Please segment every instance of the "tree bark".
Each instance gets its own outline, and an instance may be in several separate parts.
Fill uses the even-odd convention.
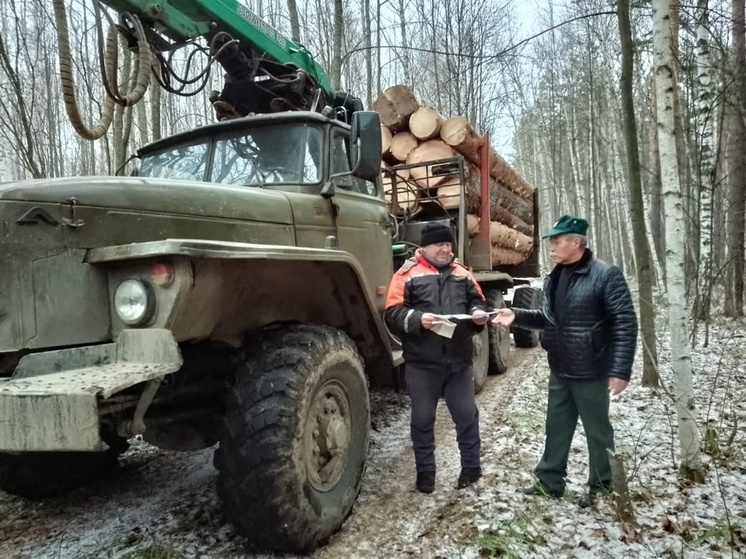
[[[678,170],[674,102],[675,83],[673,65],[677,54],[671,48],[669,0],[653,0],[653,37],[656,92],[657,124],[659,131],[659,147],[666,222],[667,288],[669,326],[671,342],[671,361],[674,374],[674,379],[681,459],[681,473],[691,480],[700,480],[704,476],[700,455],[700,438],[697,426],[690,351],[688,344],[688,324],[684,266],[685,262],[684,239],[685,219]]]
[[[724,312],[726,316],[739,317],[744,315],[744,245],[746,201],[746,129],[744,121],[745,112],[744,101],[746,95],[743,88],[746,87],[746,47],[744,33],[744,0],[732,0],[732,34],[733,50],[732,54],[733,84],[730,94],[732,106],[730,113],[729,123],[731,130],[727,161],[729,169],[728,177],[729,187],[729,204],[727,222],[728,252],[727,256],[726,293],[724,304]]]
[[[643,348],[643,386],[655,387],[659,386],[656,333],[655,328],[655,311],[653,297],[653,286],[654,282],[651,253],[646,231],[635,112],[633,94],[633,70],[634,50],[629,15],[629,0],[618,0],[617,10],[622,50],[621,99],[624,118],[622,119],[626,146],[629,200],[629,205],[635,253],[636,270],[639,288],[638,300]]]

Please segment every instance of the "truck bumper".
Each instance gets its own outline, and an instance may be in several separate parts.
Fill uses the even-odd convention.
[[[11,379],[0,380],[0,451],[22,452],[33,451],[99,451],[104,449],[100,434],[98,402],[131,386],[175,372],[181,367],[182,360],[178,345],[169,330],[159,329],[123,330],[115,343],[87,347],[64,349],[24,356]]]

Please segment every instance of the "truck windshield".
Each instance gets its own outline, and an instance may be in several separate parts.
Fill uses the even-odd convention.
[[[182,146],[142,157],[140,176],[189,180],[209,180],[216,183],[251,186],[262,186],[270,184],[313,184],[321,181],[321,148],[323,141],[323,133],[320,127],[306,124],[284,125],[269,125],[255,128],[241,133],[214,139],[214,152],[210,159],[209,139],[204,143]],[[209,173],[207,167],[211,161]]]

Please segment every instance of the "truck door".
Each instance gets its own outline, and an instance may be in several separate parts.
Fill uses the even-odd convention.
[[[331,179],[335,186],[335,194],[330,200],[336,207],[336,225],[339,248],[353,254],[361,263],[368,285],[369,293],[377,308],[383,311],[388,285],[393,274],[393,265],[391,231],[389,213],[378,184],[348,174]],[[349,133],[341,129],[333,129],[331,148],[331,174],[346,172],[350,170],[348,153]]]

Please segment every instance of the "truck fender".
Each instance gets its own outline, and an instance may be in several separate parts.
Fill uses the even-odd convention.
[[[391,349],[382,319],[373,302],[360,265],[354,255],[342,250],[185,239],[163,240],[91,249],[85,259],[91,264],[108,267],[110,294],[125,279],[135,276],[147,281],[154,264],[169,263],[175,271],[174,282],[166,287],[154,285],[158,302],[156,313],[148,327],[168,328],[179,342],[206,338],[236,341],[271,324],[287,322],[329,325],[344,331],[353,339],[365,361],[368,377],[375,384],[393,382]],[[115,333],[123,327],[112,309],[112,327]]]

